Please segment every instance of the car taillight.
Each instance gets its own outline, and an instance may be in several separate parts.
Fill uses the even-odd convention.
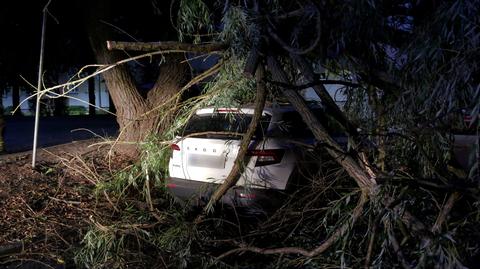
[[[171,144],[171,146],[170,146],[172,150],[176,151],[180,151],[180,147],[176,144]]]
[[[255,166],[263,166],[267,165],[280,163],[283,157],[285,151],[282,149],[272,149],[268,150],[250,150],[247,152],[247,156],[253,156],[257,157],[257,160]]]
[[[241,192],[238,194],[239,198],[248,199],[254,199],[256,198],[256,194],[254,193],[245,193]]]

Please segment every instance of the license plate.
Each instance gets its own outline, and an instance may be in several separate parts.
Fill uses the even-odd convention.
[[[187,165],[191,166],[200,167],[211,168],[220,169],[224,169],[225,167],[225,156],[223,155],[217,156],[213,156],[198,154],[189,154],[188,156],[188,160]]]

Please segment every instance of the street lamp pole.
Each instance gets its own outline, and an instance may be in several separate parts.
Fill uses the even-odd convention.
[[[33,141],[32,160],[32,168],[35,168],[36,164],[37,145],[38,135],[39,122],[40,110],[41,98],[43,94],[41,93],[42,87],[43,66],[44,56],[45,36],[46,30],[47,8],[50,1],[49,1],[43,10],[42,29],[41,40],[40,53],[38,73],[37,93],[36,98],[35,120],[34,129]]]

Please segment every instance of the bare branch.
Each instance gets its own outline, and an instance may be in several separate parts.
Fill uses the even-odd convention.
[[[337,105],[330,95],[325,87],[321,84],[317,84],[313,86],[315,92],[331,112],[337,121],[339,121],[345,128],[349,134],[355,137],[358,136],[357,128],[346,116],[343,112]],[[302,57],[291,53],[290,57],[294,60],[294,64],[296,65],[297,69],[301,70],[301,71],[307,82],[311,83],[315,83],[315,75],[310,64]]]
[[[307,250],[302,248],[294,247],[286,247],[269,249],[247,246],[245,244],[241,244],[239,248],[231,250],[219,256],[217,259],[221,259],[225,257],[235,253],[248,251],[266,255],[281,254],[295,254],[302,255],[308,257],[314,257],[319,255],[323,253],[348,231],[349,229],[361,215],[363,212],[363,207],[367,200],[367,194],[362,192],[361,196],[354,210],[353,210],[351,219],[338,228],[334,233],[321,244],[312,250]]]
[[[242,139],[238,153],[233,166],[230,172],[222,185],[219,186],[211,197],[207,205],[204,207],[203,214],[199,216],[196,220],[197,223],[202,220],[202,216],[206,215],[215,203],[217,203],[228,190],[237,183],[238,179],[244,168],[244,160],[250,143],[262,115],[266,99],[266,89],[264,79],[265,75],[264,66],[260,64],[257,69],[256,76],[257,90],[255,104],[254,115],[246,133]]]
[[[280,88],[281,92],[301,115],[303,120],[314,135],[317,140],[327,145],[326,149],[332,158],[336,160],[357,183],[362,190],[368,193],[372,193],[376,190],[377,183],[375,179],[376,175],[369,175],[360,164],[360,160],[355,156],[351,156],[345,153],[341,147],[328,133],[307,105],[304,100],[296,91],[286,88]],[[268,56],[268,67],[274,80],[279,81],[287,84],[289,80],[287,75],[277,60],[274,57]]]
[[[246,77],[251,78],[253,77],[260,61],[260,56],[257,49],[255,47],[253,48],[252,48],[247,58],[244,69],[243,73]]]
[[[212,43],[196,44],[182,43],[174,41],[154,42],[134,42],[112,41],[107,41],[107,46],[108,50],[120,50],[141,51],[146,52],[151,51],[174,50],[186,52],[203,53],[218,51],[223,51],[229,46],[224,43]]]
[[[453,192],[449,197],[449,198],[442,208],[437,218],[435,223],[431,229],[431,233],[436,233],[440,232],[442,225],[446,220],[450,212],[454,205],[454,204],[458,199],[460,195],[459,192]]]
[[[399,261],[404,269],[410,269],[411,267],[409,263],[406,259],[400,247],[400,245],[394,234],[393,229],[389,220],[384,220],[384,224],[387,231],[388,238],[391,245]]]
[[[319,43],[321,35],[321,18],[319,8],[312,4],[308,6],[316,13],[315,20],[316,18],[315,33],[316,33],[315,37],[309,46],[305,48],[294,48],[289,45],[276,33],[272,19],[267,16],[267,21],[269,22],[268,33],[282,48],[290,53],[301,55],[306,54],[310,52],[316,48]]]
[[[276,16],[275,19],[279,20],[283,20],[293,18],[299,17],[303,15],[305,11],[304,12],[304,8],[301,8],[296,10],[280,15]]]

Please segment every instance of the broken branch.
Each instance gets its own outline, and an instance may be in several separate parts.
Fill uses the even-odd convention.
[[[153,42],[134,42],[112,41],[107,41],[107,46],[108,50],[118,50],[141,51],[146,52],[151,51],[172,50],[176,50],[188,52],[201,53],[205,53],[225,50],[228,46],[224,43],[212,43],[196,44],[182,43],[173,41]]]
[[[196,218],[196,223],[201,221],[204,215],[206,215],[213,205],[218,202],[229,189],[236,184],[244,168],[244,160],[249,146],[258,124],[260,121],[263,111],[266,99],[266,88],[264,80],[265,73],[263,65],[259,65],[257,69],[256,76],[257,91],[255,103],[254,114],[251,122],[245,135],[243,136],[238,153],[233,166],[225,181],[219,186],[211,197],[207,205],[204,207],[203,214]]]
[[[295,91],[291,89],[280,87],[281,92],[301,115],[303,120],[314,135],[317,140],[327,145],[326,149],[330,156],[341,165],[352,178],[356,181],[362,192],[373,193],[377,184],[375,179],[375,175],[371,176],[360,166],[359,162],[349,155],[345,153],[338,143],[331,137],[314,114],[313,113],[300,95]],[[288,78],[278,62],[274,57],[270,56],[268,58],[268,67],[274,80],[279,81],[284,83],[288,83]]]
[[[454,205],[454,204],[458,199],[460,195],[459,192],[453,192],[449,197],[449,198],[445,204],[442,208],[436,220],[436,221],[431,230],[432,233],[436,233],[440,232],[442,225],[446,220],[450,212]]]
[[[315,75],[310,64],[302,57],[295,54],[291,54],[290,57],[292,58],[295,65],[298,70],[300,70],[304,77],[308,83],[315,83],[312,87],[317,95],[321,99],[323,103],[332,114],[337,121],[344,126],[348,133],[353,136],[358,136],[357,127],[351,122],[350,122],[346,116],[340,109],[328,92],[324,85],[319,83],[316,83],[315,79]]]
[[[247,58],[244,69],[243,73],[246,77],[251,78],[255,75],[255,71],[257,70],[258,65],[260,61],[260,56],[257,49],[256,48],[252,48]]]
[[[367,195],[364,193],[362,193],[358,202],[354,210],[353,210],[351,219],[338,228],[332,235],[321,244],[312,250],[310,251],[302,248],[294,247],[286,247],[267,249],[249,246],[242,244],[239,248],[231,250],[219,256],[216,260],[219,260],[225,257],[238,252],[243,252],[247,251],[266,255],[281,254],[295,254],[302,255],[306,257],[314,257],[324,252],[346,233],[356,220],[360,217],[363,212],[363,208],[367,200]]]
[[[385,219],[384,222],[385,228],[386,228],[389,241],[399,261],[404,269],[410,269],[411,267],[409,263],[406,259],[400,247],[400,245],[394,234],[392,226],[389,220]]]

